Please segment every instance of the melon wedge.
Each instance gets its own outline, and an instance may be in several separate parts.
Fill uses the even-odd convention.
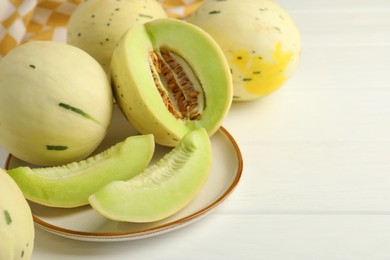
[[[207,132],[203,127],[192,131],[185,135],[177,147],[176,147],[154,164],[149,167],[143,172],[127,181],[115,181],[110,183],[89,197],[89,201],[92,207],[98,212],[108,218],[116,221],[137,222],[151,222],[160,220],[169,217],[182,209],[190,203],[198,194],[202,189],[206,182],[210,173],[212,154],[211,143]]]
[[[40,204],[53,207],[70,208],[88,204],[88,197],[95,192],[108,183],[115,180],[126,180],[143,171],[148,165],[154,153],[154,139],[152,135],[139,135],[129,137],[123,141],[94,156],[84,160],[57,167],[35,168],[24,166],[8,170],[8,173],[18,185],[27,199]]]

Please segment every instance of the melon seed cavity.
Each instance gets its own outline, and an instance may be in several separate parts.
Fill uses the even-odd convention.
[[[202,118],[201,113],[204,109],[205,104],[205,100],[202,88],[199,81],[189,65],[183,58],[165,48],[160,48],[159,51],[150,52],[150,67],[154,82],[161,96],[166,107],[170,113],[178,119],[199,120]]]

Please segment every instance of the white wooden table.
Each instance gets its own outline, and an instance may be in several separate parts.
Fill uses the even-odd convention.
[[[295,75],[277,92],[257,102],[234,104],[224,123],[225,128],[233,135],[240,146],[244,159],[244,170],[240,184],[231,196],[209,216],[184,228],[160,236],[134,241],[106,243],[82,242],[56,236],[37,228],[33,260],[111,259],[265,259],[269,260],[336,259],[390,259],[390,0],[277,0],[294,18],[302,34],[303,50],[299,68]],[[0,148],[0,160],[2,165],[6,157],[6,152]]]

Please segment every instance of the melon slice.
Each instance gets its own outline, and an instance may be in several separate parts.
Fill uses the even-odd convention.
[[[202,189],[208,178],[210,171],[212,156],[212,152],[210,139],[205,129],[202,128],[192,131],[185,135],[179,145],[167,154],[155,164],[150,166],[143,172],[127,181],[115,181],[110,183],[89,197],[89,201],[91,205],[96,211],[110,219],[119,221],[134,222],[149,222],[161,220],[174,214],[190,203]]]
[[[111,181],[116,180],[126,180],[143,171],[149,163],[154,153],[154,140],[152,135],[140,135],[129,137],[123,141],[94,156],[82,161],[56,167],[34,168],[23,166],[8,170],[8,173],[20,187],[25,197],[30,200],[43,205],[54,207],[68,208],[80,206],[88,204],[88,197],[102,187]]]

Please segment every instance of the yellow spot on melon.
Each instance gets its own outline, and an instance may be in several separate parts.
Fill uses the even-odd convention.
[[[260,55],[254,54],[247,50],[239,50],[234,53],[230,62],[241,74],[242,84],[246,91],[254,95],[264,96],[272,92],[281,86],[287,79],[285,72],[286,69],[293,57],[293,51],[285,52],[282,49],[282,45],[280,42],[275,45],[274,51],[272,54],[272,60],[267,60]]]

